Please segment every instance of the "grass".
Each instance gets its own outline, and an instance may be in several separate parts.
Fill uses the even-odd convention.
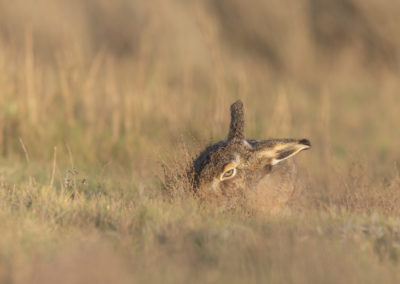
[[[386,2],[345,0],[343,5],[305,0],[294,3],[254,0],[251,5],[236,1],[179,1],[143,3],[139,1],[54,1],[44,0],[13,3],[0,1],[0,283],[130,283],[134,282],[187,283],[399,283],[400,225],[399,111],[399,40],[397,36],[400,7],[393,1]],[[253,138],[284,137],[310,138],[313,149],[295,157],[299,169],[297,194],[292,198],[289,209],[274,216],[245,208],[220,208],[197,201],[178,174],[207,143],[225,138],[229,121],[229,105],[240,97],[246,108],[246,135]],[[163,165],[172,181],[171,195],[165,194]]]
[[[214,208],[204,208],[196,200],[188,198],[183,201],[165,201],[158,195],[150,197],[137,189],[126,186],[111,190],[105,186],[92,191],[80,188],[59,190],[45,186],[34,187],[21,183],[18,187],[2,185],[0,206],[1,210],[2,249],[1,254],[5,269],[2,276],[3,281],[39,283],[58,281],[68,283],[86,281],[109,281],[172,282],[251,282],[298,283],[321,282],[336,283],[343,280],[370,283],[380,280],[387,282],[399,281],[398,267],[400,219],[396,217],[377,213],[367,214],[332,207],[329,211],[310,209],[297,215],[282,216],[248,215],[241,211],[220,212]]]

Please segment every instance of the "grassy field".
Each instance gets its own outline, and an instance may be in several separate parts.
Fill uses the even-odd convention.
[[[400,4],[396,1],[322,0],[182,1],[30,0],[0,2],[0,283],[400,283],[400,36]],[[167,199],[163,192],[163,167],[177,175],[206,144],[226,137],[229,120],[229,105],[238,98],[243,100],[246,110],[246,135],[253,138],[284,137],[309,138],[313,144],[312,149],[296,157],[298,168],[298,188],[287,209],[273,215],[246,208],[226,209],[202,203],[187,192],[189,188],[177,177],[174,195]]]

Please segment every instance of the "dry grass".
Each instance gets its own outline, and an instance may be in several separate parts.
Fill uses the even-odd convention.
[[[399,69],[400,43],[398,35],[400,7],[396,1],[349,0],[333,1],[236,1],[112,1],[4,1],[0,1],[0,283],[126,283],[137,282],[260,283],[398,283],[400,243],[400,133],[398,129],[400,97]],[[277,137],[308,137],[313,143],[312,150],[296,158],[299,168],[298,190],[291,201],[291,210],[273,216],[241,207],[234,209],[220,208],[199,202],[189,192],[189,186],[180,176],[193,156],[209,142],[225,137],[229,119],[229,104],[240,97],[246,105],[247,136],[256,138]],[[168,187],[162,186],[163,164],[168,175]]]

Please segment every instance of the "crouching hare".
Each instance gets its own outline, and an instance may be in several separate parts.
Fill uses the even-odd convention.
[[[195,192],[201,199],[210,200],[216,200],[220,204],[226,206],[233,206],[244,201],[252,207],[273,213],[279,212],[285,205],[294,191],[295,187],[294,183],[296,174],[296,168],[294,162],[288,159],[302,151],[311,148],[310,140],[304,139],[270,139],[262,140],[246,139],[244,135],[244,110],[243,103],[239,100],[231,105],[231,121],[227,139],[209,146],[194,160],[190,170],[192,185]]]

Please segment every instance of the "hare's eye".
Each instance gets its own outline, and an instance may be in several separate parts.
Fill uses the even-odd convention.
[[[235,168],[231,168],[233,169],[230,169],[224,172],[221,177],[221,180],[232,178],[236,173],[236,169]]]

